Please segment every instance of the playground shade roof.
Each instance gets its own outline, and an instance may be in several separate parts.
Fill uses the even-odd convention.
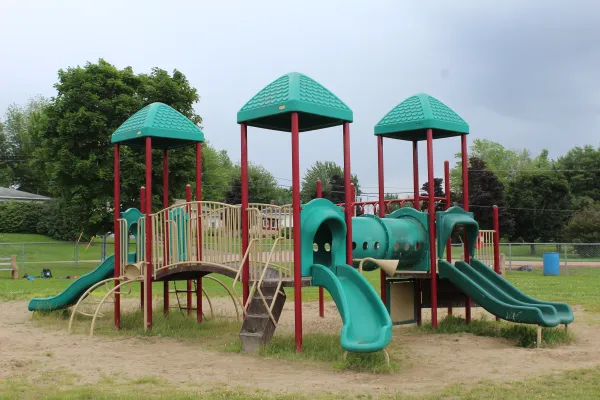
[[[384,116],[374,128],[374,134],[395,139],[414,141],[426,140],[426,135],[427,129],[432,129],[434,139],[458,136],[469,133],[469,126],[458,114],[436,98],[426,94],[416,94],[404,100]]]
[[[47,201],[52,200],[51,198],[44,196],[17,190],[12,188],[0,187],[0,203],[7,201]]]
[[[152,147],[162,149],[178,147],[198,142],[204,142],[204,134],[201,129],[185,116],[171,107],[162,103],[157,102],[144,107],[129,118],[111,135],[111,143],[121,143],[133,146],[144,146],[146,136],[152,138]]]
[[[291,132],[291,113],[296,111],[299,115],[299,130],[303,132],[331,127],[353,121],[353,111],[335,95],[319,83],[307,76],[297,72],[293,72],[282,76],[269,84],[248,101],[240,110],[237,115],[237,122],[260,128]]]

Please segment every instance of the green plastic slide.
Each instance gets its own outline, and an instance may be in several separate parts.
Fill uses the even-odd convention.
[[[355,269],[345,264],[330,268],[315,263],[311,267],[312,285],[321,286],[328,290],[333,298],[340,313],[343,323],[341,334],[341,344],[344,350],[352,352],[374,352],[382,350],[390,343],[392,334],[392,322],[388,312],[377,293],[368,281]]]
[[[562,304],[558,303],[541,302],[525,295],[488,267],[473,258],[471,265],[461,261],[457,262],[454,266],[443,260],[438,260],[438,270],[441,278],[448,279],[461,290],[492,314],[506,320],[521,323],[535,324],[546,327],[553,327],[563,323],[569,323],[573,321],[572,313],[567,305],[560,306],[565,318],[561,318],[554,304]],[[484,268],[492,272],[494,276],[484,271],[478,272]],[[571,317],[567,318],[569,312]],[[517,296],[517,292],[522,294]]]
[[[568,304],[559,302],[549,302],[536,299],[522,292],[517,288],[482,262],[476,259],[471,259],[470,267],[472,268],[505,293],[521,303],[531,305],[545,305],[553,307],[556,311],[561,324],[569,324],[574,321],[574,315],[571,308]]]
[[[95,284],[101,281],[112,277],[114,273],[114,254],[104,260],[98,267],[71,283],[64,291],[57,295],[46,298],[35,298],[31,300],[28,306],[29,311],[49,311],[63,309],[68,307],[74,305],[85,292],[87,290]],[[130,253],[128,257],[129,262],[135,262],[136,257],[136,253]]]

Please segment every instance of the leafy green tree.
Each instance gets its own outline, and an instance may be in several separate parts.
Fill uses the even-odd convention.
[[[569,241],[576,243],[600,243],[600,202],[594,202],[582,210],[576,213],[570,221],[566,229],[566,236]]]
[[[62,199],[63,205],[73,208],[72,224],[90,235],[105,232],[112,229],[112,213],[110,207],[113,200],[113,152],[109,137],[126,119],[148,104],[159,101],[172,106],[198,125],[202,118],[194,111],[193,106],[199,99],[196,89],[191,86],[184,74],[176,70],[171,74],[159,68],[153,68],[149,74],[135,74],[130,66],[121,70],[102,59],[96,63],[87,63],[84,67],[78,66],[60,70],[55,88],[59,92],[44,109],[47,120],[39,136],[39,146],[34,152],[34,162],[44,167],[44,173],[51,195]],[[123,146],[121,155],[122,203],[123,208],[139,206],[139,187],[144,184],[144,158],[143,149]],[[170,196],[182,197],[186,183],[193,183],[195,174],[193,145],[169,152],[170,169],[169,180]],[[161,206],[162,159],[160,151],[153,151],[153,203],[155,208]],[[212,171],[210,150],[205,146],[205,171]]]
[[[493,229],[493,205],[499,206],[500,220],[500,231],[502,235],[510,236],[514,228],[514,220],[510,211],[506,209],[505,187],[495,174],[489,169],[484,161],[477,157],[473,156],[469,158],[469,197],[470,211],[474,213],[475,220],[479,223],[480,229],[489,230]]]
[[[269,204],[272,200],[276,202],[281,199],[281,193],[278,187],[277,181],[273,175],[262,166],[250,163],[248,167],[248,184],[249,202],[254,203]],[[225,201],[229,204],[241,204],[241,170],[239,164],[234,167],[234,173],[230,191],[225,195]]]
[[[557,169],[561,170],[569,182],[572,193],[575,197],[588,197],[595,201],[600,201],[600,148],[595,148],[590,145],[582,147],[574,147],[557,160]]]
[[[536,241],[559,241],[563,239],[564,229],[570,218],[573,205],[573,201],[568,182],[563,175],[555,172],[533,171],[522,171],[508,185],[506,193],[506,199],[510,212],[514,215],[515,227],[510,239],[532,243]],[[530,252],[535,253],[535,248],[532,244]]]
[[[13,172],[11,167],[10,162],[12,155],[12,150],[10,144],[6,135],[4,131],[4,125],[0,120],[0,186],[5,187],[10,187],[13,183]]]
[[[472,143],[469,149],[469,156],[477,157],[485,162],[489,170],[492,171],[505,186],[516,177],[520,171],[535,169],[546,169],[551,167],[551,163],[548,157],[548,150],[543,150],[538,156],[533,157],[528,149],[508,149],[499,143],[485,139],[475,139]],[[462,170],[461,153],[456,153],[457,164],[452,168],[450,177],[451,191],[457,193],[462,192]],[[479,171],[473,171],[475,174]]]
[[[443,182],[443,178],[434,178],[434,197],[445,197],[445,193],[442,186]],[[443,211],[445,208],[444,202],[435,200],[435,211]],[[422,185],[421,189],[424,193],[420,194],[427,197],[429,193],[428,182],[426,182]],[[420,203],[421,207],[421,211],[426,211],[428,206],[428,201],[425,200]]]
[[[32,155],[39,146],[39,139],[40,131],[44,129],[46,121],[44,107],[48,104],[48,100],[39,96],[30,99],[25,106],[10,104],[6,111],[4,122],[4,130],[6,149],[1,153],[6,156],[6,160],[12,172],[10,184],[15,186],[24,191],[46,195],[48,194],[47,182],[44,173],[44,169],[32,161]]]
[[[317,181],[321,179],[322,183],[323,197],[328,199],[337,204],[344,202],[344,172],[342,167],[331,161],[324,161],[326,162],[317,161],[314,165],[309,168],[305,174],[302,181],[301,198],[301,202],[307,202],[315,198],[317,194]],[[354,183],[356,195],[360,195],[360,189],[357,175],[351,174],[351,182]]]

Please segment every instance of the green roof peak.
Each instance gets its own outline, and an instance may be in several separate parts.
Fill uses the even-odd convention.
[[[197,142],[204,142],[204,132],[190,120],[178,111],[167,105],[159,102],[155,102],[144,107],[129,118],[111,135],[111,143],[122,143],[128,145],[139,146],[143,145],[145,141],[145,137],[152,137],[152,147],[164,149],[178,147]]]
[[[352,110],[334,94],[319,83],[306,75],[296,72],[292,72],[278,78],[269,84],[248,101],[240,110],[237,115],[237,123],[245,123],[250,126],[282,131],[291,131],[291,112],[299,112],[299,131],[308,131],[340,125],[344,122],[352,122],[353,118]]]
[[[469,133],[469,125],[454,111],[439,100],[429,95],[423,93],[419,93],[404,100],[384,116],[375,127],[375,135],[404,140],[426,140],[426,130],[432,128],[434,139],[456,136]]]

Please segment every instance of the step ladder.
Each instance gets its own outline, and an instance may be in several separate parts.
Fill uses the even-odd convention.
[[[244,351],[252,353],[258,351],[263,346],[269,343],[272,338],[276,328],[276,324],[279,320],[281,314],[286,300],[286,295],[282,287],[277,294],[277,282],[263,281],[261,289],[265,299],[270,308],[275,321],[272,320],[258,291],[255,291],[246,311],[246,317],[243,322],[239,335],[242,345]]]

